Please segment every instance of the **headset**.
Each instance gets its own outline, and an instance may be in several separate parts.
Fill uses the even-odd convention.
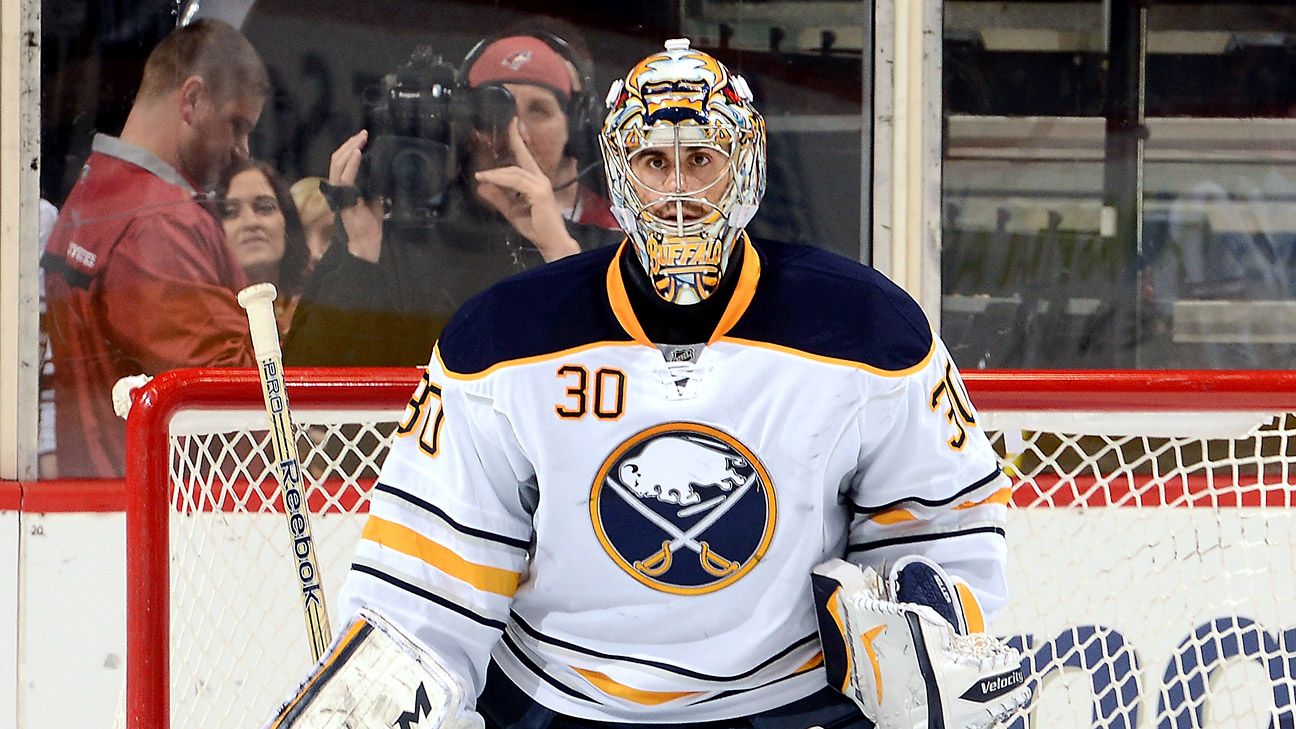
[[[574,183],[601,165],[602,161],[596,138],[603,121],[604,110],[601,97],[593,88],[593,74],[592,63],[578,52],[570,43],[554,33],[543,31],[516,30],[492,35],[479,40],[467,54],[459,66],[458,86],[467,89],[469,71],[492,43],[507,37],[523,36],[535,38],[542,41],[560,55],[576,71],[579,89],[574,89],[566,108],[568,127],[568,141],[564,153],[576,160],[578,169],[576,177],[558,187],[560,189]]]

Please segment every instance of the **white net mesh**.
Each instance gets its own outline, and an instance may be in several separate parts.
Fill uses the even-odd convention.
[[[1296,687],[1296,538],[1291,509],[1296,417],[1273,412],[1089,413],[991,412],[982,407],[981,417],[1016,484],[1009,523],[1011,605],[990,627],[1022,647],[1037,699],[1011,726],[1015,729],[1283,729],[1295,726],[1292,701]],[[244,411],[183,412],[171,424],[171,727],[258,727],[303,676],[311,663],[283,523],[260,402],[254,400]],[[309,479],[314,529],[327,595],[334,599],[362,524],[366,500],[399,410],[381,413],[295,411],[299,447]]]
[[[999,633],[1016,635],[1037,693],[1033,705],[1010,725],[1015,729],[1038,728],[1275,729],[1293,726],[1294,647],[1293,519],[1291,509],[1292,463],[1296,456],[1296,416],[1274,414],[1197,412],[1148,414],[1056,415],[998,413],[989,418],[994,442],[1016,484],[1009,526],[1011,602],[992,627]]]
[[[171,440],[171,714],[173,727],[260,727],[306,674],[312,662],[296,586],[290,542],[272,466],[273,454],[263,412],[190,414],[173,420]],[[400,413],[328,413],[294,412],[299,454],[308,477],[313,530],[326,598],[336,596],[359,536],[368,496],[386,450],[386,442]]]

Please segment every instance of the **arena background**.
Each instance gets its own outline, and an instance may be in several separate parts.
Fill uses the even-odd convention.
[[[109,726],[118,710],[124,661],[124,486],[119,482],[80,482],[43,478],[39,466],[40,392],[39,199],[59,205],[76,179],[94,131],[119,132],[148,49],[181,19],[214,14],[240,25],[266,59],[277,88],[251,143],[254,155],[271,160],[289,179],[324,172],[332,147],[360,124],[363,90],[425,43],[456,63],[480,36],[541,19],[574,24],[591,50],[597,90],[666,38],[687,35],[751,79],[770,128],[770,189],[754,232],[824,247],[875,265],[906,287],[922,304],[964,368],[1063,368],[1290,367],[1296,312],[1290,299],[1194,302],[1176,287],[1167,253],[1182,219],[1175,206],[1203,182],[1219,186],[1224,195],[1193,210],[1215,233],[1288,251],[1296,235],[1296,11],[1290,2],[1211,2],[900,0],[685,0],[651,3],[231,0],[219,1],[1,0],[0,25],[0,600],[0,727]],[[1161,528],[1172,532],[1180,515],[1167,515]]]

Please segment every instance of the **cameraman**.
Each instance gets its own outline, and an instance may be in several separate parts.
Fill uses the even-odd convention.
[[[517,114],[499,130],[472,128],[463,136],[466,163],[440,203],[445,208],[419,225],[395,224],[388,200],[359,198],[356,184],[370,134],[365,129],[348,139],[331,155],[328,192],[339,213],[340,229],[304,292],[285,345],[286,360],[293,365],[413,365],[427,362],[431,343],[458,306],[496,281],[514,273],[588,249],[621,240],[606,200],[581,183],[582,161],[571,154],[579,141],[572,134],[593,136],[593,129],[574,128],[568,116],[585,92],[575,66],[541,38],[521,35],[499,38],[470,56],[460,74],[473,94],[489,87],[502,87],[511,94]]]

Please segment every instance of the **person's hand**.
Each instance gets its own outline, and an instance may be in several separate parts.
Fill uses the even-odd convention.
[[[382,240],[381,201],[367,201],[362,198],[357,204],[339,210],[339,218],[347,237],[349,253],[364,260],[376,263],[380,257]],[[363,149],[368,139],[368,130],[362,130],[341,144],[330,158],[329,183],[336,186],[354,186],[361,163]]]
[[[516,164],[504,167],[476,172],[477,193],[480,198],[501,213],[513,227],[537,247],[546,261],[552,261],[580,251],[579,245],[569,233],[555,197],[551,181],[541,170],[524,142],[518,129],[518,122],[515,117],[506,130],[508,145]]]

